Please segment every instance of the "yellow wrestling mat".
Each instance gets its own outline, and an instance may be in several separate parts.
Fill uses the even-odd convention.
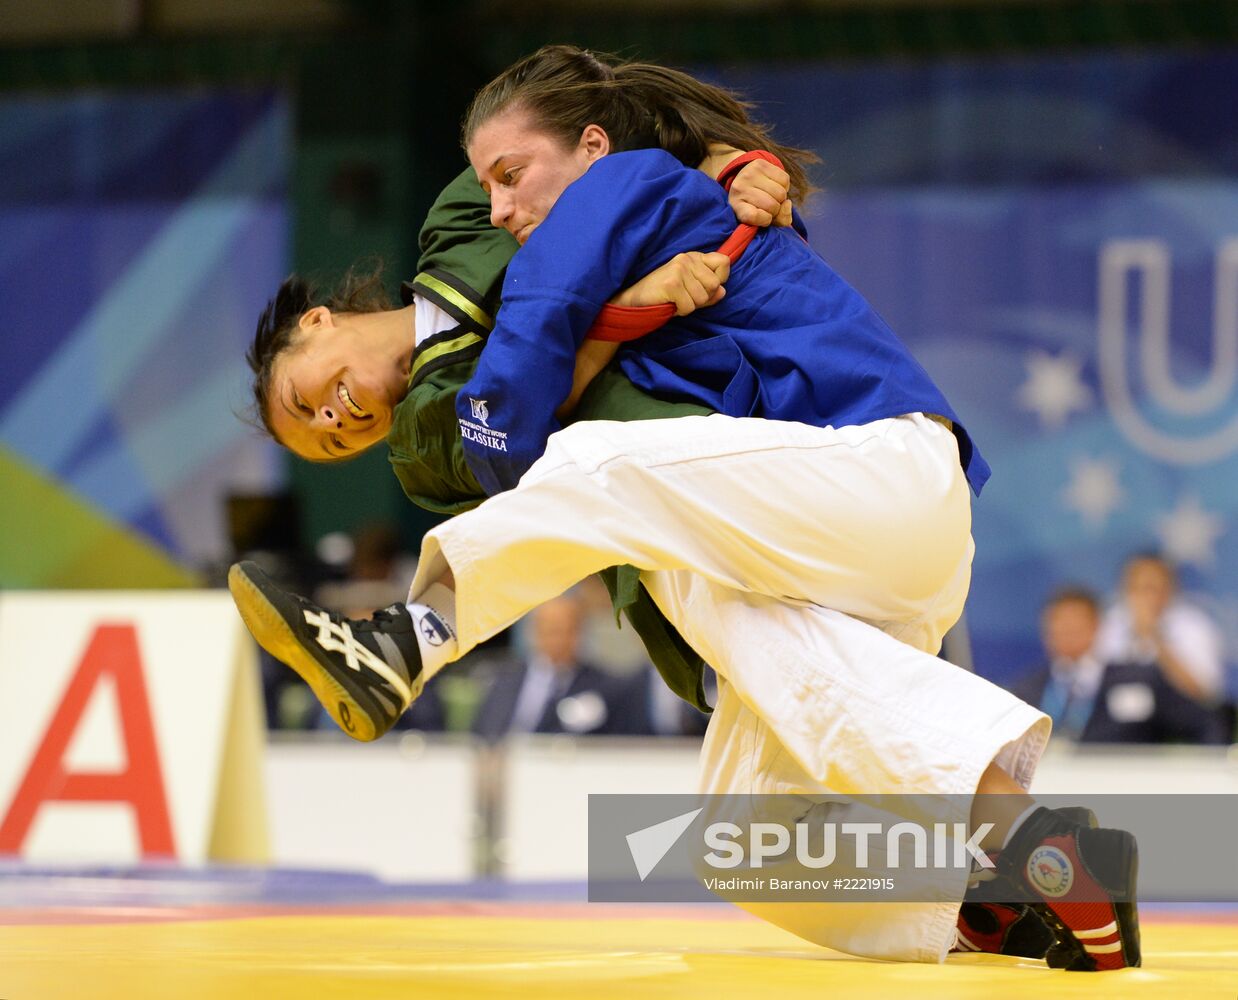
[[[289,915],[219,919],[183,918],[148,922],[136,907],[126,923],[72,923],[72,913],[62,913],[47,923],[0,926],[0,999],[5,1000],[249,1000],[294,1000],[508,997],[672,997],[676,998],[763,997],[987,998],[1151,997],[1238,998],[1238,924],[1150,919],[1144,929],[1144,968],[1104,974],[1065,973],[1036,962],[973,954],[952,956],[943,967],[865,961],[812,946],[776,928],[730,910],[679,908],[666,917],[643,907],[624,917],[621,908],[527,904],[509,907],[457,905],[439,915]],[[125,913],[114,911],[109,919],[125,920]]]

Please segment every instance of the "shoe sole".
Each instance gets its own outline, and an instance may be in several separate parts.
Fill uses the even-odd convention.
[[[1114,907],[1119,929],[1119,939],[1122,944],[1122,953],[1128,967],[1138,967],[1142,965],[1141,939],[1138,921],[1137,900],[1138,855],[1137,846],[1134,836],[1127,834],[1129,855],[1126,862],[1129,888],[1126,901],[1114,903]]]
[[[267,596],[259,583],[253,580],[238,564],[231,567],[228,576],[228,586],[241,617],[256,641],[271,655],[295,671],[307,684],[338,726],[351,737],[362,742],[372,742],[379,734],[369,712],[343,684],[311,654],[307,652],[278,609]]]

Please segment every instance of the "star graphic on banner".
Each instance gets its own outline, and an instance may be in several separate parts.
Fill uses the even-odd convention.
[[[1028,373],[1027,379],[1019,389],[1017,394],[1020,405],[1035,412],[1045,428],[1056,429],[1062,427],[1072,411],[1084,411],[1092,405],[1092,392],[1083,382],[1081,375],[1082,361],[1066,353],[1056,356],[1040,351],[1034,351],[1025,357],[1024,363]]]
[[[1214,565],[1216,560],[1215,546],[1217,541],[1226,531],[1219,516],[1203,509],[1197,496],[1186,495],[1180,497],[1174,509],[1158,519],[1157,532],[1166,555],[1177,562],[1192,564],[1200,568],[1208,568]]]
[[[1095,528],[1103,527],[1109,516],[1122,502],[1124,494],[1119,481],[1116,463],[1110,460],[1081,457],[1073,460],[1071,480],[1063,493],[1064,501],[1069,508],[1078,512],[1088,524]]]

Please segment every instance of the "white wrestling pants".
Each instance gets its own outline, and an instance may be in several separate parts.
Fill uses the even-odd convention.
[[[700,791],[711,793],[972,794],[984,770],[995,761],[1026,788],[1049,735],[1049,719],[1007,692],[932,655],[963,608],[971,574],[970,500],[953,433],[935,419],[916,414],[842,429],[716,415],[651,421],[578,423],[552,436],[546,452],[516,487],[427,533],[410,595],[418,595],[449,566],[454,574],[460,655],[583,578],[612,564],[635,564],[660,610],[719,675],[718,702],[703,745]],[[748,905],[751,911],[816,943],[867,957],[940,962],[953,943],[957,903],[798,903]]]

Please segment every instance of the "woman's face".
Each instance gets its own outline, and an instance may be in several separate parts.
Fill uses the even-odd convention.
[[[351,457],[385,438],[391,426],[393,410],[405,393],[405,380],[396,367],[378,355],[349,321],[351,316],[337,316],[320,307],[307,312],[301,321],[301,335],[273,362],[267,415],[279,442],[299,456],[312,461],[331,461]]]
[[[585,173],[591,164],[609,152],[609,141],[605,131],[596,125],[587,125],[575,146],[565,146],[560,138],[534,128],[529,114],[518,106],[494,116],[477,129],[468,148],[469,159],[483,188],[490,197],[492,206],[491,221],[495,227],[507,229],[522,246],[534,228],[542,222],[566,187]]]

